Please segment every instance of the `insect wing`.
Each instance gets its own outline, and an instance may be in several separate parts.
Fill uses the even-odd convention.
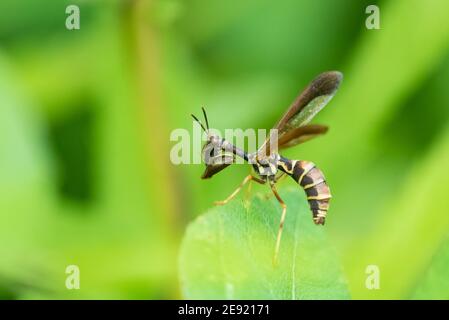
[[[318,125],[307,125],[294,129],[284,134],[278,141],[278,149],[285,149],[307,141],[312,139],[320,135],[325,134],[328,130],[328,126]]]
[[[342,73],[335,71],[329,71],[321,74],[312,81],[293,102],[279,121],[274,128],[278,130],[277,133],[279,140],[284,140],[283,144],[287,146],[287,141],[283,136],[294,130],[303,126],[310,122],[317,113],[322,110],[335,94],[343,77]],[[259,150],[259,154],[269,154],[270,142],[272,140],[272,136],[270,136]],[[298,143],[293,143],[290,145],[294,145]]]
[[[337,71],[332,71],[323,73],[313,80],[291,105],[275,127],[279,131],[278,135],[280,136],[291,129],[300,127],[310,122],[317,113],[322,110],[335,94],[343,77],[341,73]]]

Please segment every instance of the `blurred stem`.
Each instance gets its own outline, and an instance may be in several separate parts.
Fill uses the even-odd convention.
[[[149,195],[153,200],[159,210],[164,216],[166,220],[164,225],[171,226],[176,226],[177,199],[170,165],[168,161],[169,147],[168,141],[169,133],[167,126],[167,119],[164,106],[161,97],[161,73],[160,69],[161,63],[159,48],[159,41],[157,33],[144,16],[154,1],[125,1],[126,38],[129,50],[129,58],[135,79],[137,97],[140,108],[138,112],[141,116],[136,120],[141,122],[142,134],[147,144],[146,160],[148,171],[149,184],[156,184],[158,188],[151,190],[158,193]]]

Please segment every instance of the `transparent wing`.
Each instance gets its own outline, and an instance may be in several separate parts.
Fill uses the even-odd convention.
[[[293,130],[304,126],[311,121],[316,114],[322,110],[335,94],[343,77],[342,73],[335,71],[329,71],[321,74],[312,81],[293,102],[275,126],[274,129],[277,129],[277,139],[285,139],[284,136]],[[259,150],[259,154],[270,154],[270,142],[273,138],[271,135],[265,142]]]

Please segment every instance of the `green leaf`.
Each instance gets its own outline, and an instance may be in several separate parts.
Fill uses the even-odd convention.
[[[183,240],[180,255],[180,277],[184,297],[188,299],[346,299],[350,297],[337,257],[326,238],[325,227],[314,225],[309,208],[302,191],[296,188],[279,193],[288,206],[286,219],[277,266],[273,267],[272,260],[281,211],[281,207],[274,197],[266,198],[256,196],[245,206],[242,201],[235,200],[222,207],[214,207],[190,224]]]

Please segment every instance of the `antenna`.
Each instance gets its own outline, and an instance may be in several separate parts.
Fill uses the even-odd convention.
[[[209,130],[209,125],[207,115],[205,110],[203,106],[202,109],[205,120],[207,129]]]
[[[197,117],[192,114],[191,113],[192,118],[198,123],[199,123],[199,124],[204,131],[205,132],[207,133],[207,131],[203,125],[198,119]]]

